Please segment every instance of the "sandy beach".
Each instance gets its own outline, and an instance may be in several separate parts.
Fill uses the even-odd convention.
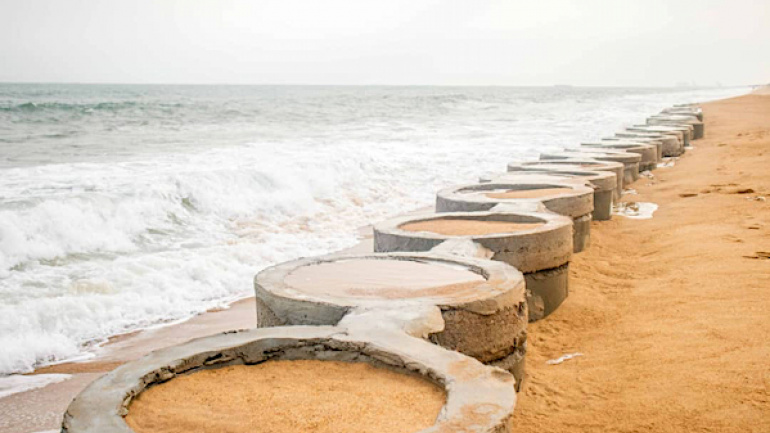
[[[529,383],[517,406],[516,427],[518,432],[610,432],[770,432],[770,293],[770,200],[770,95],[755,94],[702,105],[707,124],[706,136],[671,168],[659,168],[652,179],[643,178],[632,185],[639,195],[624,195],[624,201],[654,202],[660,206],[651,220],[635,220],[618,217],[592,226],[592,246],[572,259],[570,297],[552,316],[529,327],[528,373]],[[558,365],[547,365],[546,361],[575,352],[584,354]]]
[[[653,202],[659,206],[652,219],[643,220],[614,217],[612,221],[592,223],[592,247],[572,258],[570,296],[553,315],[529,327],[528,380],[518,403],[515,422],[517,432],[590,432],[594,431],[719,432],[770,431],[770,297],[770,172],[770,95],[766,92],[703,104],[708,132],[672,167],[658,168],[651,179],[643,177],[631,186],[638,194],[624,196],[623,201]],[[226,330],[253,327],[255,320],[253,301],[247,298],[226,310],[204,314],[184,323],[115,339],[90,362],[64,364],[40,369],[34,374],[72,374],[69,380],[0,399],[0,432],[27,433],[57,429],[64,409],[83,387],[112,368],[159,348]],[[583,355],[550,366],[546,361],[577,352]],[[355,251],[371,251],[371,241],[365,240]]]

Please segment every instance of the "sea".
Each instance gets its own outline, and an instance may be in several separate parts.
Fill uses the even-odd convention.
[[[436,191],[444,186],[475,182],[479,175],[504,171],[508,160],[537,158],[538,153],[578,145],[580,141],[607,136],[672,104],[707,101],[745,94],[750,88],[684,89],[547,87],[229,86],[30,84],[0,84],[0,375],[27,372],[45,364],[89,358],[111,336],[180,321],[253,294],[253,276],[267,266],[300,257],[326,254],[358,243],[358,228],[406,211],[431,205]]]

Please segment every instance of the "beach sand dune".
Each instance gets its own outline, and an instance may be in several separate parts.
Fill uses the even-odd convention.
[[[640,194],[626,198],[660,205],[652,220],[633,220],[620,217],[592,226],[592,247],[574,258],[569,299],[546,320],[531,324],[528,357],[529,386],[517,405],[516,432],[770,432],[770,232],[770,95],[750,95],[706,104],[702,107],[709,126],[707,136],[672,168],[655,170],[655,179],[640,179],[633,186]],[[576,351],[584,355],[557,365],[547,365],[546,361]]]

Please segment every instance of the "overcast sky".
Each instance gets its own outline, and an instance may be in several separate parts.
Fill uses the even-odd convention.
[[[150,83],[528,85],[669,86],[682,82],[732,85],[770,82],[770,0],[506,0],[305,0],[0,0],[0,81]]]

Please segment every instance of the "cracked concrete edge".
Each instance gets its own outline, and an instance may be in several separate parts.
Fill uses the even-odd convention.
[[[428,251],[451,239],[466,239],[478,244],[492,253],[492,259],[504,253],[508,259],[504,261],[524,273],[560,266],[569,261],[573,251],[572,236],[572,220],[568,217],[552,213],[518,211],[514,212],[458,212],[428,213],[398,217],[374,225],[374,251],[383,252]],[[405,224],[416,222],[447,218],[452,219],[468,219],[506,221],[526,223],[531,222],[544,222],[542,226],[531,229],[507,233],[499,233],[484,235],[452,236],[423,231],[409,231],[399,228]]]
[[[399,332],[384,330],[362,332],[334,327],[299,327],[295,326],[244,330],[206,337],[154,352],[138,360],[127,363],[96,380],[75,398],[65,413],[61,432],[66,433],[134,433],[123,419],[133,398],[150,386],[173,379],[176,375],[231,365],[254,364],[273,359],[313,359],[371,363],[376,366],[419,375],[444,388],[447,393],[447,400],[434,425],[419,433],[435,433],[455,431],[492,432],[507,432],[511,429],[513,412],[516,401],[513,376],[499,368],[485,366],[474,359]]]
[[[583,185],[578,185],[568,182],[552,182],[544,183],[536,182],[518,181],[514,183],[486,183],[462,185],[445,188],[439,191],[436,196],[436,212],[468,212],[487,211],[502,203],[541,203],[549,210],[558,214],[574,218],[589,214],[593,211],[593,189]],[[566,188],[573,191],[532,198],[501,199],[488,197],[481,195],[471,195],[464,192],[471,191],[481,191],[499,189],[511,189],[518,190],[533,189],[537,187],[548,188]]]

